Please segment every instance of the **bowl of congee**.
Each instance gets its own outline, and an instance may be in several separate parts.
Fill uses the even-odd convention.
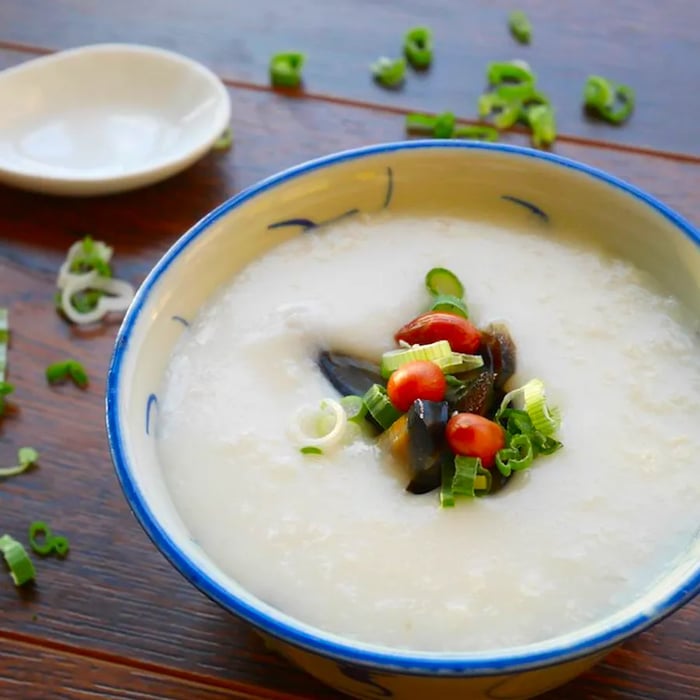
[[[127,500],[148,536],[183,576],[222,607],[251,624],[275,650],[335,689],[359,698],[527,699],[563,683],[595,664],[617,645],[676,610],[700,591],[700,233],[654,197],[606,173],[556,155],[508,146],[436,140],[386,144],[340,153],[297,166],[245,190],[205,217],[172,246],[142,284],[120,330],[107,381],[107,425],[113,460]]]

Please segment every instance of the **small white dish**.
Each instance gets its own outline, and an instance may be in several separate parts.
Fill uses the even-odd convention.
[[[127,44],[103,44],[81,47],[35,59],[0,73],[0,181],[24,189],[63,195],[93,195],[120,192],[160,181],[186,168],[207,152],[229,124],[231,107],[228,93],[219,79],[201,64],[173,52],[151,47]]]

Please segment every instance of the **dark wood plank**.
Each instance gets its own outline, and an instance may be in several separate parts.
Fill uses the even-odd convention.
[[[94,332],[73,331],[52,310],[53,279],[62,255],[77,234],[88,232],[117,245],[116,271],[136,283],[179,234],[221,200],[266,175],[300,161],[335,150],[402,137],[402,120],[393,115],[247,90],[232,90],[236,144],[231,152],[210,154],[187,172],[164,183],[131,194],[82,200],[60,199],[0,188],[0,303],[11,308],[13,335],[9,372],[16,385],[16,412],[0,424],[0,460],[10,460],[19,445],[33,444],[43,453],[38,468],[1,484],[0,530],[21,535],[31,519],[43,518],[71,538],[73,549],[65,561],[50,559],[39,561],[39,582],[31,592],[17,592],[7,580],[0,587],[0,635],[12,633],[133,659],[197,675],[213,684],[243,684],[303,698],[337,697],[271,654],[245,625],[233,619],[190,587],[166,563],[138,527],[121,494],[109,460],[103,424],[104,377],[116,328],[112,323]],[[696,601],[662,624],[628,644],[587,676],[548,696],[549,700],[637,700],[696,699],[700,680],[700,601]],[[696,223],[700,220],[700,166],[560,143],[559,152],[610,170],[662,197]],[[93,380],[84,394],[70,386],[53,389],[46,387],[42,372],[50,361],[69,355],[85,362]],[[46,672],[49,678],[61,677],[59,666]]]
[[[694,0],[673,0],[672,4],[643,0],[589,0],[585,3],[524,0],[516,5],[529,13],[535,27],[532,46],[518,46],[510,36],[506,24],[508,12],[515,6],[508,0],[485,0],[467,3],[454,0],[437,5],[427,0],[396,0],[387,3],[368,0],[258,0],[255,4],[222,0],[155,0],[145,4],[137,0],[93,4],[56,0],[4,0],[0,6],[0,40],[57,49],[104,41],[140,42],[173,49],[200,60],[225,77],[267,84],[267,64],[272,53],[290,48],[308,52],[305,82],[308,91],[437,112],[449,109],[467,118],[475,115],[477,98],[484,87],[485,67],[488,61],[525,57],[538,72],[542,89],[549,94],[557,107],[561,132],[613,142],[645,146],[700,155],[700,127],[695,116],[700,112],[700,92],[692,89],[692,67],[700,63],[700,43],[697,39],[700,5]],[[402,90],[388,91],[373,84],[367,66],[380,55],[398,54],[405,29],[423,23],[435,30],[436,57],[433,69],[421,75],[411,72]],[[585,78],[594,72],[631,84],[638,93],[638,108],[629,123],[620,129],[588,119],[581,114],[581,95]]]
[[[77,655],[63,648],[43,647],[0,637],[0,697],[27,700],[71,700],[88,698],[97,700],[192,700],[293,700],[293,696],[263,691],[243,686],[218,687],[200,682],[196,676],[185,674],[178,676],[171,673],[161,673],[144,665],[124,664],[117,660]]]

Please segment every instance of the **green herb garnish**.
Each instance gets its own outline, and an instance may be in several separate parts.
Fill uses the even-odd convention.
[[[370,66],[371,72],[376,82],[386,87],[393,88],[397,87],[403,83],[406,69],[406,62],[404,58],[393,59],[386,57],[381,57]]]
[[[625,121],[634,109],[635,97],[634,91],[628,86],[611,81],[599,76],[592,75],[588,77],[584,89],[584,105],[586,109],[612,124],[619,124]]]
[[[215,142],[212,146],[212,150],[227,150],[232,147],[233,141],[233,136],[232,127],[228,126]]]
[[[0,468],[0,478],[15,476],[24,472],[31,466],[37,462],[39,455],[35,449],[30,447],[23,447],[18,450],[17,457],[17,465],[9,467]]]
[[[284,52],[273,55],[270,61],[269,69],[271,82],[274,87],[295,88],[299,87],[302,81],[302,69],[305,62],[305,54],[298,52]]]
[[[69,543],[67,537],[53,535],[49,526],[44,521],[35,521],[30,524],[29,531],[29,543],[34,552],[42,556],[48,555],[55,552],[59,557],[64,557],[67,553],[69,549]]]
[[[17,541],[9,535],[5,533],[0,539],[0,550],[10,570],[10,575],[13,581],[16,586],[22,586],[35,578],[35,570],[32,562],[23,546]]]
[[[425,69],[429,67],[432,61],[433,55],[432,34],[431,30],[426,27],[416,27],[409,30],[404,37],[404,54],[409,63],[415,68],[420,69]]]
[[[323,451],[319,448],[314,446],[305,446],[300,448],[300,453],[305,454],[322,455]]]
[[[53,363],[46,368],[46,375],[47,381],[51,384],[56,384],[70,379],[81,389],[86,388],[89,382],[87,373],[83,365],[76,360],[72,359],[65,360]]]
[[[515,10],[510,13],[508,21],[508,26],[513,37],[519,42],[523,44],[529,44],[532,37],[532,26],[529,19],[523,11]]]

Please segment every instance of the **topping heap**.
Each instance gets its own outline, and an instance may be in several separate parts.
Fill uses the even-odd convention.
[[[555,436],[561,420],[558,410],[547,405],[544,383],[536,378],[508,392],[505,386],[516,370],[516,347],[503,323],[479,329],[469,320],[463,285],[453,273],[443,268],[433,268],[426,276],[426,286],[431,296],[430,309],[404,325],[394,334],[398,347],[384,353],[378,366],[337,353],[323,351],[317,360],[321,371],[344,397],[339,401],[325,399],[319,407],[300,411],[295,427],[302,454],[321,454],[356,436],[361,430],[379,432],[378,445],[405,468],[408,479],[407,490],[418,495],[439,488],[442,507],[454,506],[456,498],[482,496],[500,490],[514,472],[529,468],[537,456],[550,454],[562,446]]]

